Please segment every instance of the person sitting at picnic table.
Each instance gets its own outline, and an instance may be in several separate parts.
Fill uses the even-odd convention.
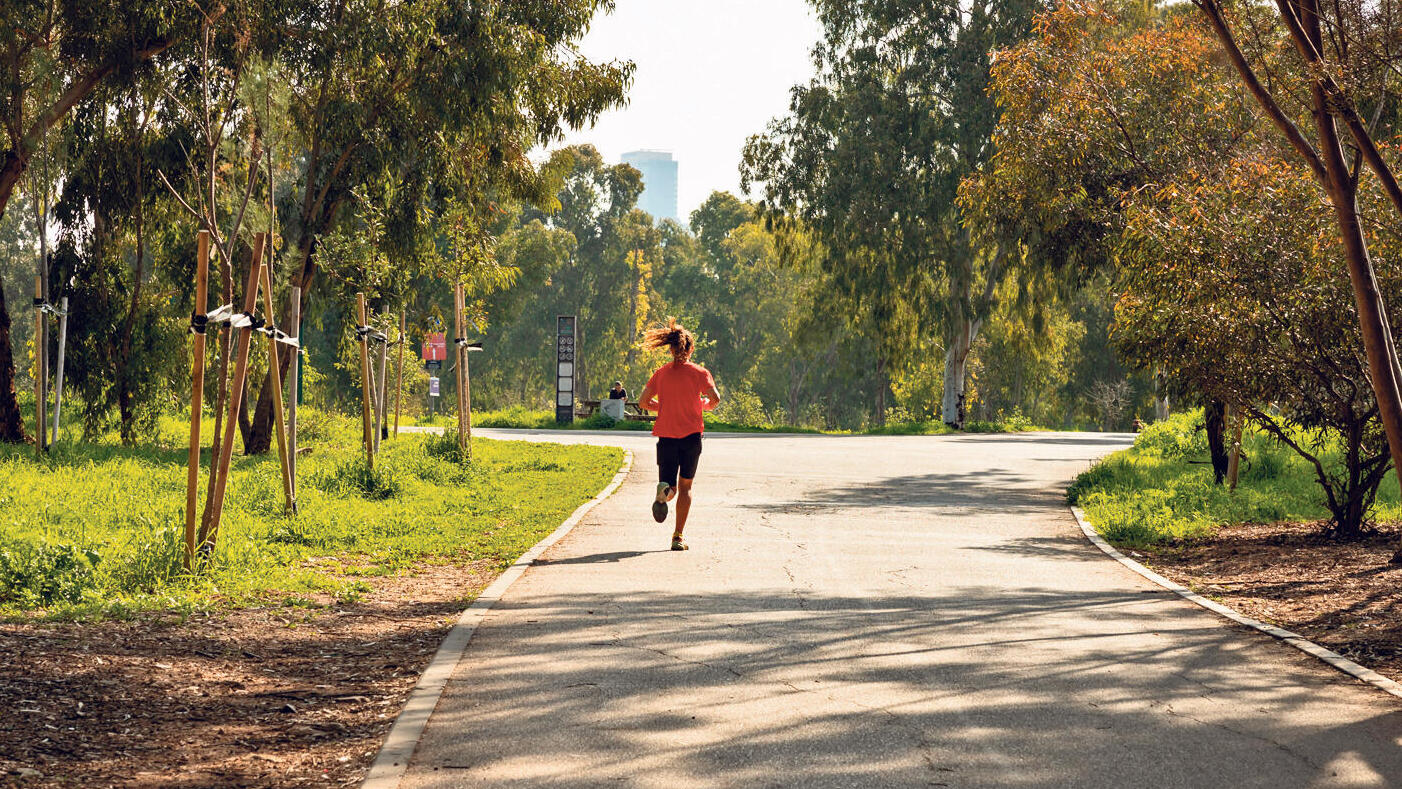
[[[615,381],[612,388],[609,393],[609,399],[614,400],[626,400],[628,396],[627,390],[623,386],[621,381]]]

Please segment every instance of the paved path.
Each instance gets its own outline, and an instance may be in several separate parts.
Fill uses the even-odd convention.
[[[646,435],[546,436],[540,439],[617,443],[634,449],[638,459],[626,484],[515,584],[479,630],[427,729],[403,786],[848,787],[1361,787],[1402,785],[1402,709],[1397,700],[1326,668],[1288,647],[1228,624],[1141,579],[1083,542],[1059,492],[1091,459],[1124,445],[1127,437],[1078,434],[934,437],[710,436],[705,442],[687,553],[666,552],[670,527],[653,524],[647,512],[655,471]]]

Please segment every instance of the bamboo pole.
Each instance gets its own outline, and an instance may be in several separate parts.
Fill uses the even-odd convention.
[[[387,427],[387,415],[386,411],[387,399],[387,337],[385,341],[379,342],[378,355],[378,375],[375,388],[377,408],[376,416],[375,439],[376,454],[378,452]]]
[[[462,381],[464,412],[463,422],[464,426],[464,435],[463,444],[470,456],[472,423],[470,372],[470,355],[473,349],[466,345],[466,332],[464,331],[464,343],[460,348],[460,356],[462,360]],[[466,327],[466,320],[464,320],[464,330]]]
[[[458,442],[460,449],[466,449],[465,434],[466,427],[464,422],[465,408],[463,381],[463,364],[464,352],[460,341],[464,333],[464,298],[462,285],[457,284],[454,291],[454,306],[455,332],[453,341],[454,355],[455,387],[457,399]]]
[[[399,337],[400,345],[397,364],[397,375],[394,428],[394,437],[397,438],[399,432],[403,386],[403,373],[405,350],[407,343],[407,312],[402,309]]]
[[[275,424],[279,457],[285,497],[285,507],[288,512],[296,511],[290,472],[286,435],[286,427],[279,350],[279,342],[275,334],[269,334],[269,382],[273,387]],[[270,320],[275,313],[275,308],[269,266],[262,267],[261,278],[265,311]]]
[[[249,325],[238,329],[234,376],[231,386],[224,434],[216,469],[217,474],[209,523],[201,543],[212,554],[218,535],[238,419],[238,409],[243,406],[250,342],[252,330]],[[251,314],[256,310],[262,265],[263,246],[266,242],[266,234],[260,233],[254,235],[253,252],[245,293],[243,312]]]
[[[198,324],[194,336],[191,387],[191,412],[184,536],[185,540],[184,566],[187,570],[192,568],[196,542],[196,509],[199,485],[203,394],[205,369],[206,329],[203,324]],[[198,236],[198,250],[194,314],[204,316],[207,310],[208,273],[210,236],[207,230],[200,230]]]
[[[60,321],[54,409],[51,440],[51,444],[59,441],[61,407],[64,384],[66,341],[68,314],[68,296],[63,296],[60,303]]]
[[[36,409],[35,436],[36,456],[42,457],[46,448],[46,399],[45,384],[47,373],[45,362],[46,339],[44,335],[45,325],[43,307],[44,296],[43,289],[43,277],[35,275],[35,332],[34,336],[35,366],[34,388]]]
[[[293,383],[288,418],[289,473],[292,491],[293,512],[297,512],[297,454],[298,450],[297,415],[300,390],[300,309],[301,287],[292,287],[289,330],[298,341],[298,346],[294,348],[290,369],[290,379]]]
[[[224,439],[219,448],[219,459],[215,468],[215,494],[210,505],[209,523],[199,547],[212,553],[219,538],[219,521],[224,513],[224,493],[229,487],[229,465],[234,456],[234,433],[238,428],[238,409],[243,408],[245,395],[244,384],[248,377],[248,347],[251,341],[252,327],[238,328],[237,348],[234,352],[234,380],[229,389],[229,413],[224,414]],[[262,271],[262,248],[267,240],[264,233],[254,234],[254,253],[248,269],[248,282],[244,287],[244,313],[252,314],[258,307],[258,285]]]
[[[369,336],[367,331],[363,331],[360,340],[360,351],[362,390],[362,405],[363,439],[368,467],[373,471],[374,463],[374,447],[371,432],[371,388],[369,358]],[[363,293],[357,293],[358,325],[364,330],[368,330],[368,324],[365,297]]]

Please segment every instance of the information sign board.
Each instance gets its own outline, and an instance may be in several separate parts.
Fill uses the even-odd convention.
[[[556,338],[557,360],[556,378],[557,384],[556,407],[556,423],[564,424],[572,422],[574,417],[575,391],[574,377],[577,348],[577,325],[576,316],[557,316]]]

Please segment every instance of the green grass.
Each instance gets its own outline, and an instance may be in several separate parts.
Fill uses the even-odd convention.
[[[55,617],[117,616],[146,609],[188,610],[304,597],[317,591],[345,599],[364,592],[364,577],[395,573],[424,561],[485,560],[504,568],[605,485],[621,463],[621,449],[587,446],[563,447],[475,438],[471,463],[458,462],[451,438],[407,434],[383,444],[373,475],[365,466],[358,446],[359,422],[304,411],[302,445],[313,449],[299,460],[299,515],[286,515],[277,457],[234,457],[218,546],[206,571],[191,576],[182,569],[186,449],[178,445],[189,427],[175,419],[163,420],[159,442],[130,449],[110,443],[57,445],[47,460],[37,462],[30,447],[0,447],[0,617],[40,614]]]
[[[1195,429],[1202,421],[1201,411],[1182,413],[1144,429],[1132,448],[1110,455],[1079,476],[1068,490],[1067,501],[1083,508],[1090,522],[1108,541],[1120,546],[1146,548],[1179,540],[1209,537],[1225,524],[1317,521],[1330,517],[1311,467],[1287,448],[1258,431],[1244,434],[1242,468],[1237,491],[1213,484],[1205,432]],[[1380,489],[1374,517],[1385,522],[1402,517],[1396,478],[1390,473]]]

